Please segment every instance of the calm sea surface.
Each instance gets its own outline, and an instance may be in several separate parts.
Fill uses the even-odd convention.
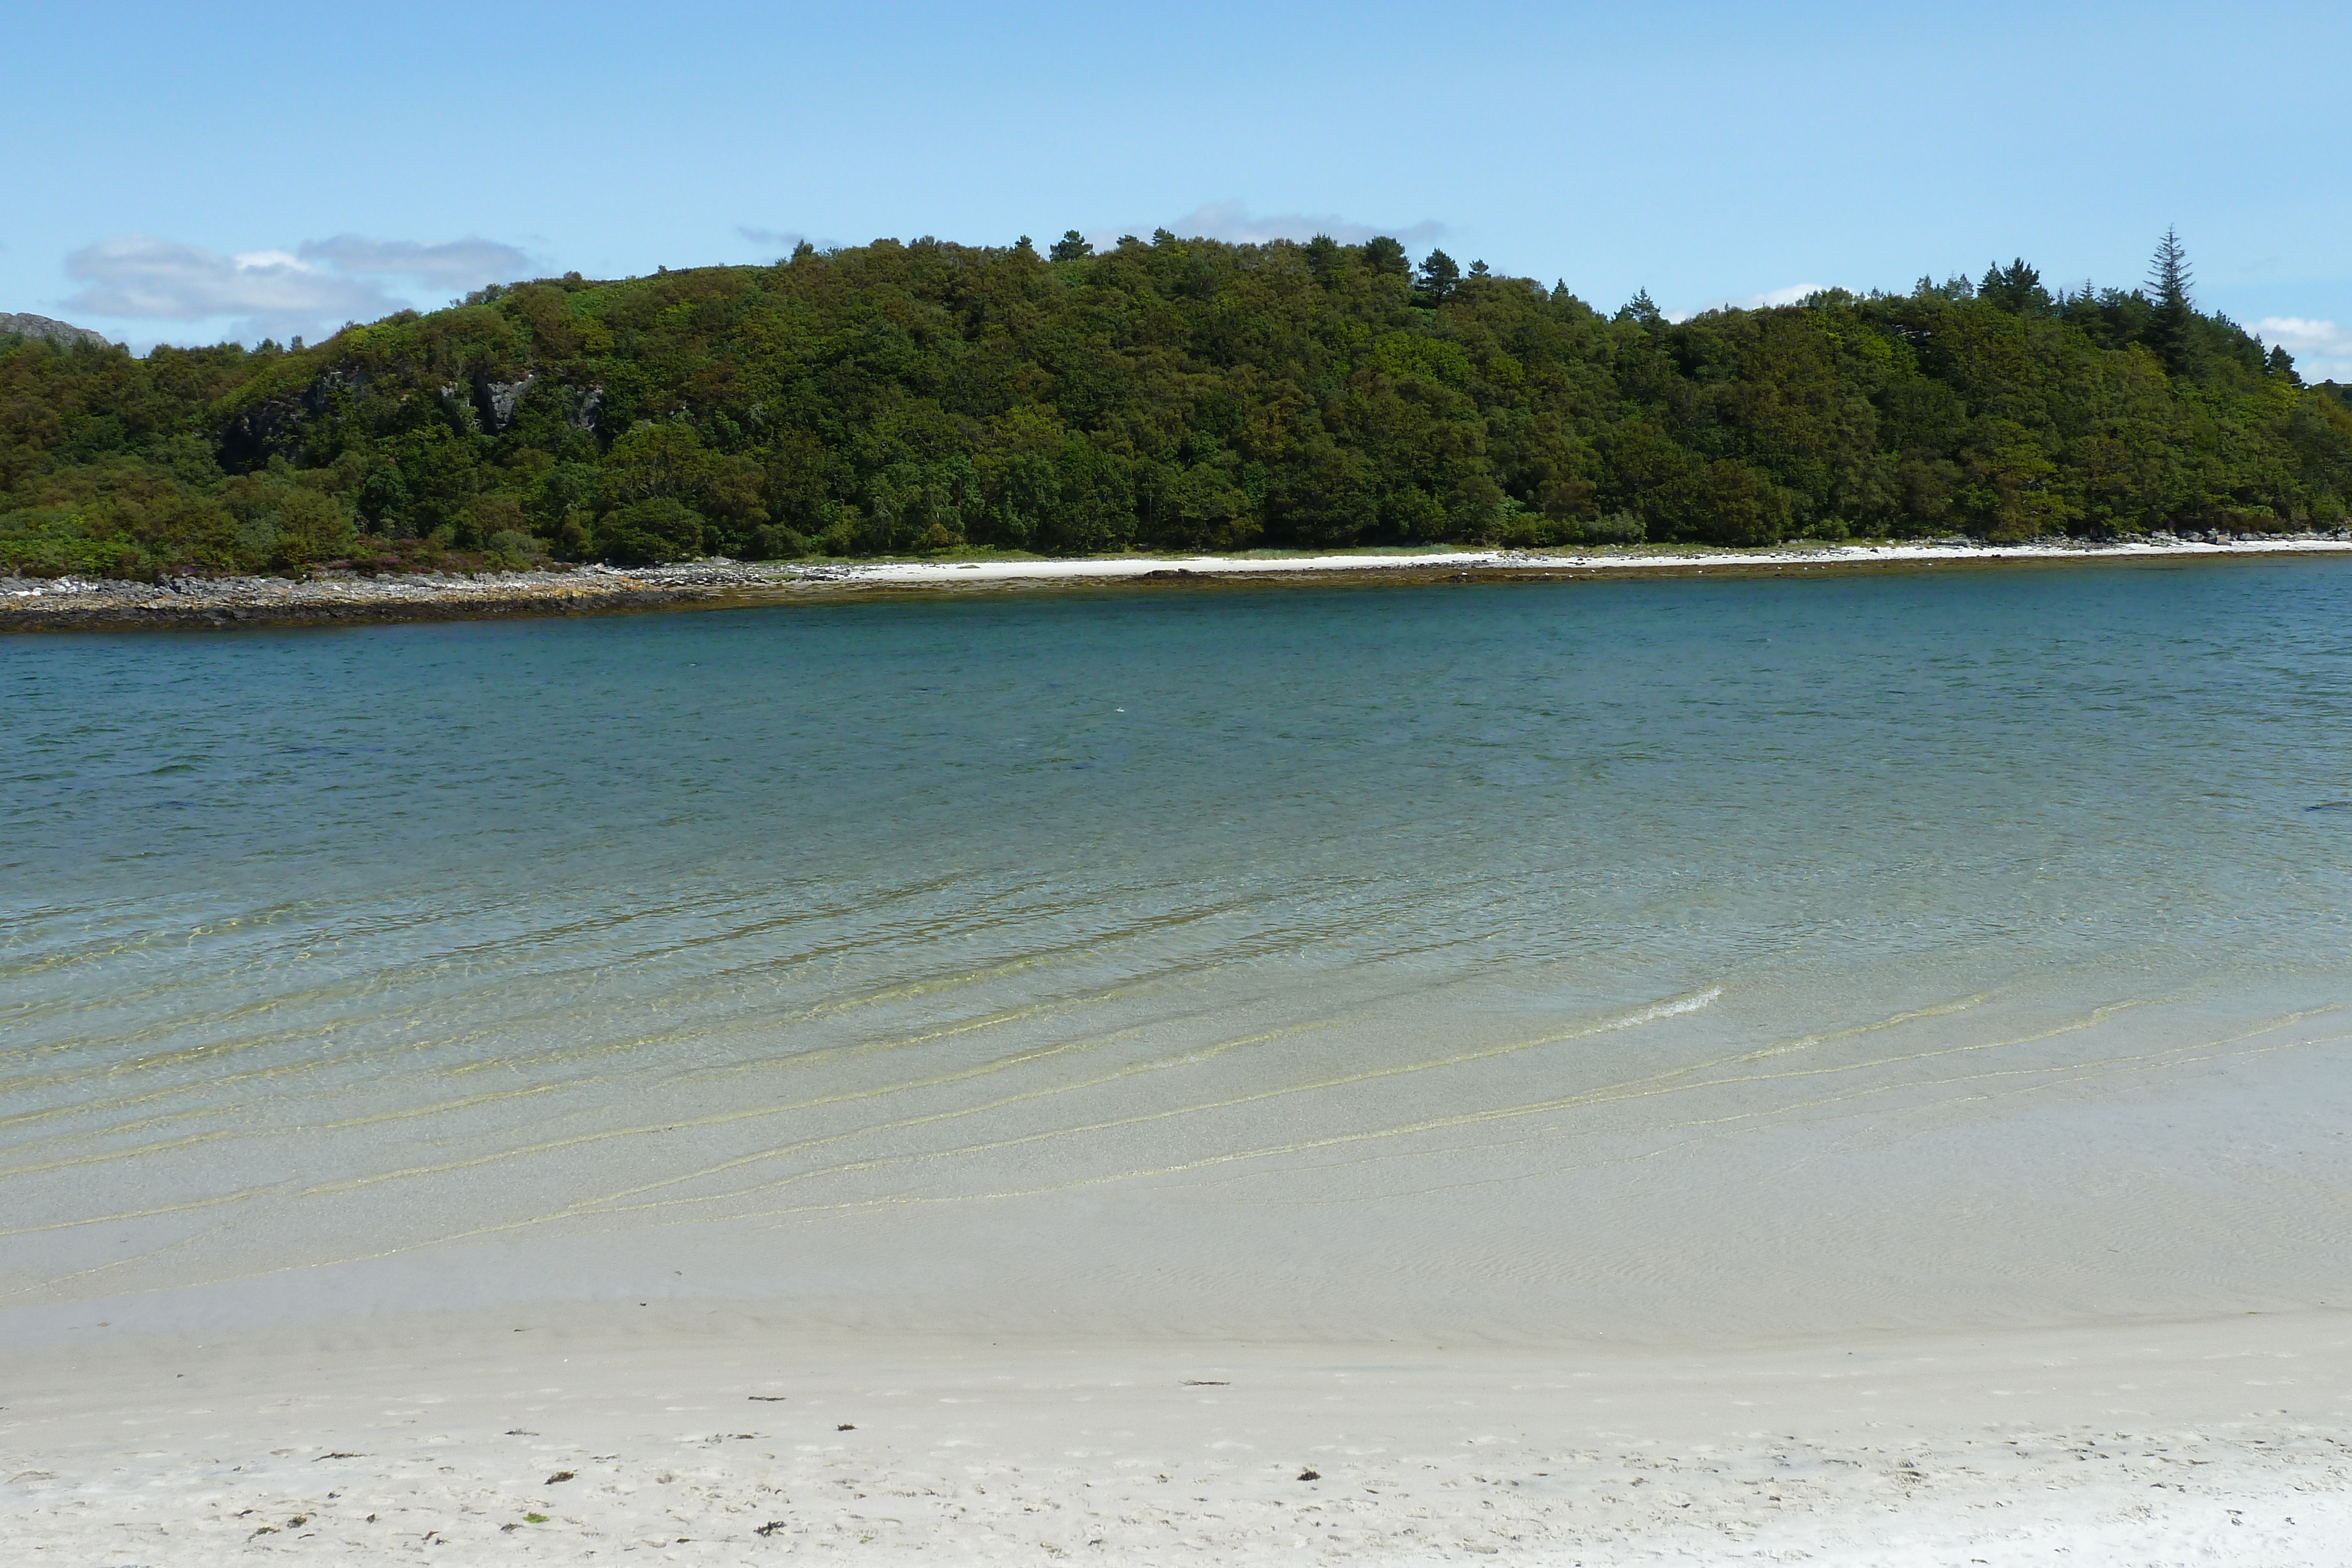
[[[1419,1322],[1482,1312],[1514,1331],[1907,1321],[1963,1302],[1994,1317],[2174,1310],[2322,1298],[2346,1281],[2347,1044],[2352,1022],[2352,561],[2298,561],[1444,588],[1192,589],[863,602],[576,621],[0,641],[0,1307],[68,1318],[107,1300],[433,1304],[690,1292],[891,1321],[1094,1313],[1127,1325]]]

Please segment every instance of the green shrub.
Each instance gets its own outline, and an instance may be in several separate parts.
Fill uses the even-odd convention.
[[[491,564],[502,570],[528,570],[544,564],[547,553],[545,543],[525,530],[508,528],[492,534],[485,543],[485,551]]]
[[[806,556],[811,550],[811,540],[799,531],[784,526],[770,524],[761,526],[751,531],[750,549],[754,559],[793,559]]]
[[[1641,518],[1629,512],[1618,512],[1603,517],[1581,521],[1561,523],[1559,542],[1585,545],[1627,545],[1643,543],[1647,536]]]
[[[604,559],[624,565],[655,564],[698,556],[704,549],[705,521],[699,513],[672,497],[656,497],[631,503],[598,518],[594,536]]]

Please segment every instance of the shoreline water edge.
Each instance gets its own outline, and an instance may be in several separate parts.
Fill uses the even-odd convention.
[[[2115,543],[2045,542],[1988,544],[1961,540],[1784,545],[1747,549],[1528,551],[1504,549],[1398,553],[921,560],[738,562],[725,558],[638,568],[595,566],[471,575],[319,573],[307,577],[177,578],[156,583],[122,580],[0,579],[0,632],[413,622],[738,607],[852,592],[942,592],[1204,582],[1247,585],[1561,580],[1719,572],[1772,575],[1957,564],[2151,561],[2352,554],[2352,532],[2242,538],[2158,536]]]

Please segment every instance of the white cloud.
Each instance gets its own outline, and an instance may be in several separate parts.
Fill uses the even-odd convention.
[[[294,254],[281,250],[265,250],[241,253],[233,257],[236,267],[241,270],[261,267],[286,267],[304,271],[310,270],[306,263]]]
[[[74,311],[107,317],[185,321],[234,318],[263,335],[315,328],[320,322],[382,316],[399,306],[377,281],[319,271],[285,251],[253,251],[232,256],[146,235],[110,236],[71,255],[66,262],[68,274],[86,286],[66,302]]]
[[[2306,381],[2352,381],[2352,331],[2332,321],[2290,317],[2268,317],[2251,324],[2251,329],[2267,343],[2285,348],[2296,361],[2297,370]]]
[[[66,271],[84,287],[66,301],[67,308],[82,315],[181,322],[229,321],[233,335],[249,340],[330,331],[345,320],[380,318],[408,304],[386,285],[390,277],[459,291],[527,271],[528,258],[516,248],[477,238],[437,244],[368,239],[350,235],[303,243],[296,251],[264,247],[230,256],[145,235],[123,235],[99,241],[67,257]]]
[[[476,237],[439,243],[378,239],[346,234],[325,240],[303,242],[299,254],[304,262],[320,261],[346,274],[401,277],[464,293],[493,282],[511,281],[527,276],[531,268],[528,255],[516,247]]]

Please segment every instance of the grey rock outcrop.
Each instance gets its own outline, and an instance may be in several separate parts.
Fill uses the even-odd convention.
[[[536,372],[527,372],[520,380],[506,383],[478,377],[476,387],[478,401],[487,410],[491,430],[501,433],[510,422],[519,400],[537,382]]]
[[[0,335],[12,334],[47,341],[59,348],[70,348],[79,343],[104,350],[116,346],[99,332],[38,315],[0,313]]]
[[[323,372],[310,388],[305,401],[311,414],[323,414],[331,407],[337,393],[343,392],[355,399],[364,395],[373,378],[366,370],[353,369],[331,369]]]

